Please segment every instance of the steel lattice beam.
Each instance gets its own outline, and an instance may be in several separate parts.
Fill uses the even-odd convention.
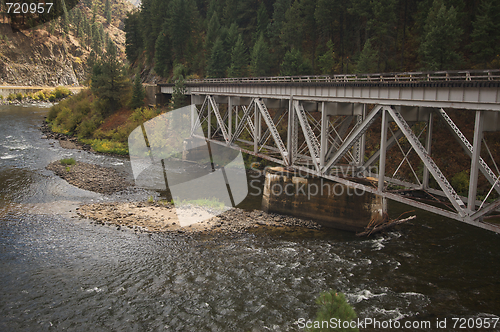
[[[380,114],[380,111],[383,107],[379,105],[372,110],[366,117],[364,120],[343,143],[331,159],[327,163],[323,169],[321,173],[326,173],[330,168],[340,160],[368,129]]]
[[[275,126],[273,120],[270,115],[264,102],[260,99],[255,99],[255,102],[260,112],[263,117],[266,124],[275,142],[286,165],[288,165],[288,161],[287,157],[288,153],[276,127]]]
[[[468,216],[465,210],[465,205],[453,188],[429,155],[428,155],[427,151],[422,145],[400,113],[395,110],[391,107],[386,107],[386,109],[389,113],[400,129],[404,134],[411,145],[437,182],[459,214],[462,217]]]
[[[453,135],[462,147],[467,155],[472,158],[473,150],[473,146],[463,134],[458,127],[443,109],[439,109],[438,113],[444,120],[448,128]],[[492,185],[494,185],[497,177],[487,164],[483,159],[484,158],[479,157],[479,169],[490,183]],[[500,195],[500,183],[495,184],[495,189]]]
[[[294,101],[294,106],[297,116],[305,137],[312,159],[313,163],[319,172],[320,165],[319,167],[320,158],[320,146],[318,140],[310,126],[307,116],[303,107],[298,101]]]

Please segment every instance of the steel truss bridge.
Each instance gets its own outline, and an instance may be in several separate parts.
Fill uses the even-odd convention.
[[[235,148],[293,169],[377,194],[383,197],[496,232],[500,232],[500,225],[488,222],[484,217],[500,209],[500,199],[487,204],[486,200],[494,190],[500,195],[500,172],[492,155],[488,165],[480,154],[482,144],[490,151],[483,138],[484,132],[500,130],[500,70],[479,71],[417,72],[383,74],[206,79],[185,81],[185,94],[189,95],[199,114],[199,121],[192,117],[192,128],[203,126],[209,142]],[[460,196],[437,165],[431,152],[433,128],[436,118],[442,119],[460,147],[470,159],[468,197]],[[453,109],[475,112],[474,137],[471,143],[447,113]],[[392,148],[401,151],[401,158],[394,174],[387,174],[387,151]],[[492,187],[483,201],[476,200],[479,171]],[[369,153],[365,149],[367,130],[381,134],[377,151]],[[376,169],[378,174],[369,173],[376,179],[371,183],[360,181],[354,176],[345,176],[345,169],[352,169],[357,176],[367,176],[367,170]],[[156,97],[173,94],[174,84],[159,84]],[[412,191],[424,192],[437,202],[417,200],[407,193]],[[411,170],[414,180],[401,179],[397,173],[403,165]],[[419,165],[411,165],[410,154],[418,155]],[[437,184],[434,189],[428,186],[431,174]]]

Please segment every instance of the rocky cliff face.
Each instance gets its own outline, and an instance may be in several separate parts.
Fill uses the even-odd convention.
[[[81,46],[79,41],[71,32],[64,38],[57,29],[53,33],[49,33],[47,27],[41,27],[29,30],[14,31],[8,23],[0,23],[0,85],[33,86],[56,86],[60,85],[79,86],[87,77],[86,61],[90,53],[89,49]],[[113,0],[113,25],[106,24],[104,18],[98,14],[96,20],[104,25],[104,29],[116,45],[121,58],[125,59],[124,51],[125,47],[125,33],[117,27],[122,25],[127,11],[133,9],[132,5],[127,2],[125,6],[121,0]],[[92,11],[80,4],[81,11],[88,17],[92,17]]]
[[[84,68],[82,58],[86,58],[86,54],[80,48],[78,44],[75,45],[72,41],[64,42],[55,36],[50,36],[47,31],[41,30],[14,32],[8,24],[2,24],[0,31],[2,38],[0,41],[0,84],[5,85],[49,86],[66,85],[78,85],[84,78],[86,74]]]

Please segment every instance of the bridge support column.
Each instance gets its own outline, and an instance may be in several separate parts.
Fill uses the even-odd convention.
[[[469,183],[468,204],[467,206],[470,211],[474,211],[477,191],[477,185],[479,165],[479,160],[480,156],[481,146],[483,135],[484,120],[484,116],[483,111],[476,111],[474,134],[473,149],[471,161],[470,179]]]
[[[382,115],[381,135],[380,150],[379,168],[378,191],[382,194],[384,187],[385,167],[386,159],[387,139],[388,117],[387,111],[383,108],[381,109]]]
[[[258,153],[258,144],[259,140],[258,135],[258,112],[256,103],[255,102],[253,106],[254,108],[254,134],[253,132],[254,138],[254,153]]]
[[[238,128],[239,111],[239,107],[237,104],[235,107],[235,131],[236,129],[237,128]]]
[[[363,134],[355,145],[354,148],[355,156],[355,164],[358,168],[362,166],[364,162],[365,148],[365,134]],[[357,106],[361,108],[361,115],[356,115],[356,120],[357,126],[361,125],[365,117],[366,113],[366,104],[362,104],[362,105]]]
[[[291,96],[289,100],[288,117],[287,143],[288,157],[289,165],[293,165],[294,161],[296,157],[297,150],[298,128],[298,123],[293,104],[293,96]]]
[[[426,148],[427,152],[430,157],[431,154],[432,135],[433,123],[433,115],[432,110],[429,114],[429,117],[427,129]],[[422,188],[425,189],[429,188],[429,172],[428,168],[427,168],[424,163],[423,177]]]
[[[328,151],[327,145],[328,141],[327,139],[328,133],[328,122],[329,122],[327,113],[325,107],[325,102],[321,102],[321,136],[320,141],[321,139],[320,148],[320,165],[322,169],[325,165],[325,157],[326,151]]]
[[[231,140],[232,136],[232,114],[233,110],[232,99],[231,97],[228,97],[228,132],[229,140]]]
[[[211,136],[211,113],[212,109],[211,104],[212,103],[208,102],[207,107],[208,114],[207,116],[208,128],[207,135],[208,139],[209,139],[213,138]]]

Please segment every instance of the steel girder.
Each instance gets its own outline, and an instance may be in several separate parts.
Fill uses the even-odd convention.
[[[442,117],[448,128],[468,156],[472,158],[473,152],[473,147],[472,145],[458,127],[442,108],[438,109],[437,113]],[[494,173],[483,159],[484,158],[479,157],[479,169],[490,183],[490,184],[494,185],[496,191],[500,194],[500,183],[495,184],[497,176]]]
[[[252,98],[248,106],[242,106],[243,115],[241,119],[236,115],[239,121],[232,135],[227,132],[227,143],[211,139],[211,142],[231,147],[302,171],[367,191],[397,201],[433,212],[454,219],[500,233],[500,227],[480,221],[482,217],[500,207],[500,200],[481,207],[479,211],[472,211],[466,208],[463,197],[458,195],[430,156],[430,147],[431,133],[429,129],[425,148],[400,112],[389,106],[378,105],[366,116],[362,122],[354,127],[334,153],[332,157],[324,160],[324,167],[320,162],[322,153],[328,156],[324,144],[330,123],[325,124],[324,120],[329,121],[323,113],[319,124],[321,131],[321,145],[310,123],[307,112],[299,101],[290,98],[288,113],[279,110],[273,118],[261,98]],[[441,189],[422,188],[432,193],[438,193],[447,197],[456,212],[426,204],[395,193],[386,191],[381,180],[382,186],[377,189],[370,186],[364,185],[330,174],[331,167],[336,166],[345,154],[349,152],[378,117],[384,113],[388,123],[390,116],[399,128],[389,139],[385,138],[385,151],[395,144],[403,135],[424,164],[424,169],[435,178]],[[285,119],[287,114],[288,121],[287,144],[285,145],[276,127],[277,119]],[[268,152],[264,154],[241,148],[233,144],[237,140],[249,145],[255,144],[256,139],[260,148],[265,148]],[[489,174],[493,181],[495,189],[499,186],[495,175],[482,159],[478,156],[478,169]],[[384,171],[377,175],[381,179],[415,189],[420,189],[418,184],[409,183],[386,177]],[[385,158],[379,149],[362,166],[368,167],[377,161],[381,162]],[[208,111],[208,103],[216,116],[218,110],[213,99],[206,98],[199,112]],[[256,117],[250,117],[251,113],[262,117],[268,129],[259,137],[259,123],[255,122]],[[455,125],[455,129],[444,111],[437,111],[446,121],[457,137],[463,136]],[[241,140],[240,135],[248,125],[254,138],[252,142]],[[298,144],[307,144],[308,155],[297,155]],[[466,147],[471,146],[468,150],[472,154],[474,149],[467,140],[460,139],[461,145]],[[266,140],[272,136],[275,147],[264,145]],[[195,125],[201,125],[209,116],[200,119]],[[311,160],[314,168],[302,164]],[[272,156],[278,153],[282,156],[280,160]],[[304,136],[299,136],[299,125],[302,129]],[[224,123],[218,119],[219,128]],[[233,112],[232,108],[227,112]],[[341,130],[346,132],[348,128]]]
[[[465,217],[467,214],[465,210],[465,205],[443,174],[422,145],[400,113],[391,107],[384,107],[389,113],[400,129],[404,134],[411,145],[437,182],[461,217]]]
[[[366,117],[363,121],[344,142],[330,159],[322,170],[323,175],[324,174],[345,155],[348,151],[361,137],[368,129],[371,125],[377,118],[380,115],[380,111],[383,107],[379,105],[374,108]]]
[[[317,138],[312,129],[307,118],[306,112],[303,107],[298,101],[294,101],[294,108],[304,135],[315,168],[319,171],[320,167],[319,162],[320,164],[320,145]]]

